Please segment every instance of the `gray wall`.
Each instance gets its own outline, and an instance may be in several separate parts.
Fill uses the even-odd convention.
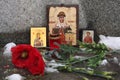
[[[46,10],[46,6],[52,4],[59,4],[64,3],[64,0],[63,1],[61,0],[0,0],[0,16],[1,14],[0,19],[0,32],[10,32],[22,30],[28,29],[32,26],[46,26],[47,24]],[[80,22],[80,26],[82,27],[86,26],[86,22],[84,18],[84,13],[82,9],[81,2],[78,0],[66,0],[65,3],[70,4],[78,4],[80,7],[79,13],[80,13],[79,17],[81,18],[79,22]]]
[[[79,28],[85,28],[87,27],[87,23],[92,22],[92,24],[91,28],[93,28],[98,32],[96,33],[101,34],[113,36],[120,36],[119,30],[120,22],[120,1],[118,0],[0,0],[0,38],[1,38],[0,40],[1,44],[4,44],[12,41],[16,43],[29,43],[29,30],[31,26],[47,26],[47,25],[46,6],[52,4],[58,4],[58,5],[62,3],[67,4],[75,4],[79,5]]]
[[[120,28],[119,30],[120,24],[120,0],[82,0],[84,9],[86,14],[85,13],[87,22],[91,21],[93,22],[93,26],[97,31],[100,35],[101,34],[113,36],[120,36]]]

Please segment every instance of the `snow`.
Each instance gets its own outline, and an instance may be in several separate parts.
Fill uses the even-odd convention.
[[[16,46],[16,44],[12,42],[9,43],[8,43],[4,46],[4,50],[3,55],[9,57],[11,57],[11,52],[12,54],[11,49],[11,48]]]
[[[118,58],[116,57],[113,58],[114,63],[119,64]]]
[[[105,58],[104,61],[103,59],[100,65],[105,66],[109,63],[108,62]]]
[[[59,72],[56,68],[60,66],[66,66],[64,64],[58,63],[54,60],[51,60],[49,63],[47,60],[46,65],[45,72],[47,73],[51,73],[55,72],[58,73]]]
[[[118,65],[120,66],[120,62]]]
[[[73,57],[76,59],[82,59],[80,60],[85,59],[87,58],[83,56],[77,56],[77,55]]]
[[[99,43],[103,43],[109,48],[113,50],[116,50],[120,49],[120,37],[115,37],[109,36],[99,35],[100,40]]]
[[[56,72],[54,73],[59,73],[59,71],[58,70],[51,67],[46,67],[45,70],[46,73],[51,73]]]
[[[12,75],[5,77],[5,79],[10,80],[24,80],[26,78],[24,77],[19,74],[12,74]]]
[[[87,69],[90,70],[94,70],[92,68],[88,67]]]
[[[66,66],[64,64],[58,63],[54,60],[51,60],[48,64],[47,62],[47,66],[50,66],[54,68],[61,66]]]

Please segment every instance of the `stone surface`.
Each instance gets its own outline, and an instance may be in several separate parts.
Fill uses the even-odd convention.
[[[120,12],[120,1],[118,0],[82,0],[83,4],[85,10],[84,10],[86,14],[86,18],[87,22],[91,21],[93,22],[93,26],[97,31],[99,34],[103,34],[111,36],[120,36],[120,32],[119,34],[120,30],[119,31],[120,22],[119,24],[120,18],[120,14],[119,16]]]
[[[88,23],[91,22],[92,22],[92,24],[91,28],[95,29],[99,35],[100,34],[112,36],[120,36],[120,29],[119,31],[120,21],[120,1],[118,0],[0,0],[0,37],[0,41],[7,43],[7,42],[12,41],[16,43],[29,43],[29,34],[28,33],[31,26],[46,26],[47,28],[47,14],[46,7],[47,5],[58,4],[58,5],[63,4],[67,4],[67,5],[71,4],[75,4],[79,5],[79,16],[78,14],[79,20],[79,28],[86,28]],[[4,35],[3,34],[3,33],[7,35],[6,36]],[[15,34],[13,33],[18,32]],[[23,35],[22,33],[23,31]]]
[[[84,22],[86,22],[84,18],[84,15],[81,8],[81,4],[78,3],[81,1],[77,0],[72,1],[70,0],[63,1],[57,0],[0,0],[0,16],[1,14],[0,19],[0,32],[12,32],[16,31],[29,29],[32,26],[47,26],[46,6],[49,5],[53,4],[57,4],[59,5],[63,3],[72,4],[77,4],[80,6],[79,13],[82,15],[78,16],[81,18],[79,22],[80,22],[81,27],[83,27],[87,24]]]

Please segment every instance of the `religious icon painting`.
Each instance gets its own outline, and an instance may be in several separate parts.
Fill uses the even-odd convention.
[[[31,33],[30,31],[31,36],[30,40],[31,38],[31,45],[34,47],[39,48],[46,47],[47,46],[46,41],[46,27],[31,27]]]
[[[47,9],[48,13],[47,11],[48,15],[47,13],[48,17],[48,33],[49,31],[48,35],[49,39],[48,38],[49,44],[49,46],[54,48],[58,48],[58,46],[54,43],[63,44],[77,45],[78,31],[77,32],[78,28],[77,30],[78,26],[78,5],[48,5]]]
[[[94,43],[94,30],[83,30],[82,38],[82,42],[87,43]]]

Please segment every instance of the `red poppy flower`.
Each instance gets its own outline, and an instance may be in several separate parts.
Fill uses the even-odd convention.
[[[44,75],[42,74],[44,74],[44,70],[45,64],[41,54],[40,53],[37,49],[29,45],[23,44],[19,44],[21,45],[18,45],[14,47],[11,49],[12,53],[12,63],[17,67],[21,68],[25,68],[29,70],[33,75],[40,74]]]

